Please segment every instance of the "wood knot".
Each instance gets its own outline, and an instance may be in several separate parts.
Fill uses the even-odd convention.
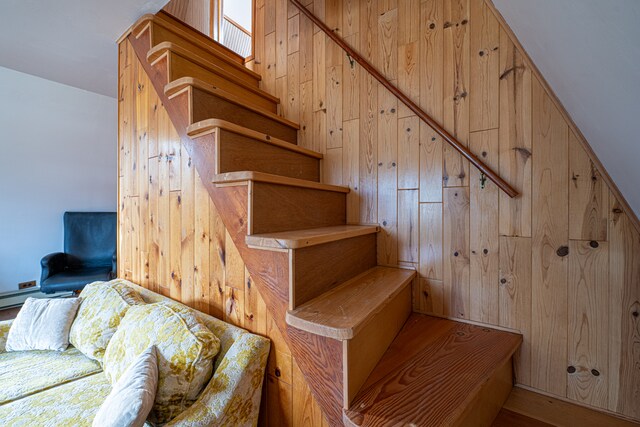
[[[274,371],[276,377],[281,377],[281,373],[280,369],[276,367]]]
[[[486,157],[488,153],[485,151],[484,151],[481,153],[482,157]]]
[[[432,30],[436,28],[436,27],[435,23],[430,23],[429,28],[430,29]]]
[[[445,29],[452,27],[454,25],[450,22],[445,22],[443,26],[444,30]]]
[[[465,25],[469,22],[467,21],[469,20],[465,19],[461,21],[461,25]]]
[[[528,149],[521,147],[515,147],[514,150],[515,150],[522,155],[522,156],[525,160],[529,158],[531,155],[531,151],[528,150]]]
[[[382,222],[383,226],[386,226],[387,225],[387,221],[386,220]]]
[[[599,377],[600,373],[598,370],[594,369],[591,370],[592,375],[597,377],[598,375]]]
[[[557,249],[556,254],[560,257],[564,257],[568,255],[569,253],[569,247],[567,246],[562,246]]]
[[[576,372],[576,368],[573,366],[568,366],[567,371],[570,374],[572,374]]]
[[[507,283],[507,279],[506,278],[502,278],[500,281],[501,284],[505,284]]]
[[[396,167],[396,162],[392,162],[392,167]]]
[[[621,214],[622,212],[622,210],[618,208],[615,208],[611,211],[616,214]]]
[[[632,316],[636,318],[640,315],[640,313],[638,311],[634,311],[633,313],[632,311]]]
[[[589,242],[589,244],[591,248],[597,248],[599,247],[599,243],[597,241],[593,240]]]
[[[485,248],[483,251],[483,254],[487,255],[488,253],[488,249]]]
[[[459,256],[459,252],[455,251],[457,252],[454,252],[454,257],[458,257]]]

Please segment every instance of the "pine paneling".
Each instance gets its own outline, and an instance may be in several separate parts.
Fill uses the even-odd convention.
[[[119,163],[123,169],[119,181],[119,234],[118,243],[119,275],[182,302],[196,309],[271,338],[273,348],[263,389],[263,412],[260,418],[261,425],[298,426],[297,420],[305,420],[315,427],[325,422],[306,384],[297,371],[295,380],[291,369],[295,363],[288,348],[268,313],[264,302],[252,283],[243,262],[189,157],[182,152],[180,140],[143,69],[126,40],[120,45],[119,142]]]
[[[569,308],[568,364],[576,370],[568,376],[567,397],[571,399],[605,409],[608,403],[608,375],[607,371],[608,359],[608,314],[599,309],[600,305],[607,306],[609,302],[609,248],[607,242],[570,241],[569,276]]]
[[[521,194],[512,200],[488,181],[483,190],[479,175],[426,124],[419,123],[363,70],[342,54],[341,88],[331,86],[331,68],[337,59],[332,45],[304,16],[299,16],[301,64],[299,68],[301,133],[298,144],[322,151],[331,139],[331,130],[338,127],[340,109],[342,116],[342,149],[324,158],[324,171],[340,171],[342,182],[353,190],[348,197],[348,222],[380,223],[383,228],[378,262],[416,265],[420,275],[414,287],[414,307],[416,311],[469,319],[522,331],[525,340],[516,360],[517,382],[589,405],[600,405],[596,401],[577,397],[573,391],[586,392],[574,385],[567,370],[570,355],[588,353],[589,360],[600,360],[592,346],[574,342],[581,335],[569,325],[579,325],[585,310],[592,317],[610,316],[608,331],[615,332],[609,366],[628,375],[632,356],[628,356],[634,337],[626,316],[612,305],[631,299],[633,283],[620,268],[610,270],[610,302],[585,307],[584,295],[572,296],[574,267],[581,264],[572,248],[565,258],[555,254],[560,247],[596,240],[605,248],[611,222],[606,227],[610,194],[603,176],[576,139],[569,122],[556,107],[552,94],[546,92],[509,29],[502,26],[491,5],[481,0],[331,0],[318,0],[304,2],[423,108],[507,179]],[[608,378],[608,408],[629,415],[640,409],[622,396],[637,396],[638,380],[621,381],[621,374],[607,376],[603,367],[599,379]],[[640,259],[629,245],[608,246],[609,263]],[[334,106],[332,96],[341,99],[341,107],[321,112],[317,102],[311,102],[310,88],[324,94],[323,103]],[[269,24],[265,23],[265,43],[269,42]],[[417,214],[417,263],[414,235]],[[296,112],[287,111],[287,117],[295,120]]]
[[[568,128],[559,112],[539,83],[535,79],[532,91],[533,131],[533,149],[536,154],[533,160],[533,184],[532,203],[533,211],[537,213],[533,217],[532,258],[532,386],[560,396],[565,396],[567,379],[566,371],[568,326],[567,311],[568,235]]]
[[[609,368],[608,409],[640,420],[640,407],[638,403],[640,392],[640,372],[638,365],[640,358],[640,285],[640,235],[626,214],[622,212],[620,203],[612,197],[610,213],[609,298],[608,316],[609,320]]]
[[[508,28],[502,26],[488,0],[306,0],[305,4],[405,91],[430,114],[492,166],[522,194],[512,200],[488,182],[483,190],[478,173],[425,124],[417,120],[367,73],[334,46],[308,19],[282,0],[267,0],[257,3],[255,69],[263,75],[262,88],[283,98],[280,113],[301,124],[298,144],[324,153],[323,180],[349,186],[348,222],[381,223],[379,263],[416,265],[420,275],[413,289],[415,311],[468,319],[519,330],[525,339],[516,361],[516,382],[584,404],[608,409],[640,420],[640,376],[638,372],[640,340],[640,237],[608,186],[607,175],[584,147],[573,124],[562,112]],[[170,191],[181,193],[181,295],[206,311],[242,321],[247,328],[277,338],[260,297],[245,283],[228,286],[225,230],[193,176],[194,196],[188,195],[190,172],[183,159],[167,162],[167,156],[177,156],[165,115],[153,92],[137,86],[135,58],[124,43],[120,48],[119,151],[120,272],[166,294],[171,291],[171,214]],[[293,362],[289,384],[270,370],[268,391],[279,393],[264,404],[284,405],[279,413],[271,405],[262,417],[298,425],[319,425],[318,409]],[[194,217],[192,273],[185,268],[191,244],[186,219]],[[278,343],[278,361],[290,353]],[[600,343],[604,334],[608,343],[606,358]],[[562,246],[569,248],[567,256],[557,256]],[[132,109],[131,98],[144,110]]]

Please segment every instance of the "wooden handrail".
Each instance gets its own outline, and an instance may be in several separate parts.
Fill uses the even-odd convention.
[[[322,21],[311,12],[298,0],[290,0],[294,5],[340,47],[354,60],[403,103],[414,113],[434,130],[448,143],[467,159],[487,177],[497,185],[503,191],[512,198],[518,196],[518,192],[495,172],[489,167],[456,138],[448,132],[404,93],[387,79],[368,61],[346,43],[342,38],[337,35]]]

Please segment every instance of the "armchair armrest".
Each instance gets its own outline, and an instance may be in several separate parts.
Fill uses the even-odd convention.
[[[10,328],[13,321],[14,320],[8,320],[4,321],[0,321],[0,353],[4,353],[6,350],[6,343],[9,331]]]
[[[41,282],[51,276],[57,273],[63,271],[67,267],[68,259],[67,254],[58,252],[47,255],[41,259],[42,274],[41,275]]]
[[[230,348],[207,386],[193,405],[168,423],[164,427],[185,427],[226,426],[253,426],[257,425],[263,381],[270,344],[268,339],[249,333],[241,334]]]

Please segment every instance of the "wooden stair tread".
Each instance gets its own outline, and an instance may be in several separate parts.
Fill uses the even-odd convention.
[[[194,138],[208,134],[219,128],[232,132],[272,145],[307,156],[322,160],[323,155],[314,151],[310,150],[260,132],[226,121],[218,119],[208,119],[190,125],[187,129],[187,133],[190,137]]]
[[[378,225],[338,225],[340,226],[323,227],[310,229],[289,231],[283,232],[251,235],[246,237],[246,242],[250,247],[254,247],[266,249],[295,249],[328,243],[336,241],[378,232],[380,228]]]
[[[300,129],[299,125],[284,118],[259,107],[248,104],[235,95],[216,87],[216,86],[195,78],[189,77],[183,77],[168,83],[165,87],[165,93],[169,99],[180,93],[191,86],[216,96],[221,97],[235,104],[243,107],[296,130]]]
[[[236,172],[228,172],[215,175],[212,182],[216,184],[226,184],[241,183],[249,181],[254,181],[272,184],[326,191],[341,193],[349,193],[350,189],[346,187],[332,185],[282,176],[253,171],[240,171]]]
[[[122,39],[132,33],[137,39],[146,30],[147,26],[152,24],[161,26],[172,33],[205,51],[209,54],[224,62],[238,71],[250,77],[257,82],[262,80],[262,76],[245,66],[243,58],[225,46],[176,19],[170,15],[162,12],[157,15],[147,14],[138,19],[120,39]]]
[[[465,409],[481,391],[497,369],[507,363],[522,342],[521,335],[419,314],[412,314],[356,396],[349,410],[344,411],[346,424],[359,426],[374,425],[414,425],[418,426],[453,425],[462,416]]]
[[[176,27],[178,27],[186,31],[195,33],[196,38],[206,44],[213,44],[216,50],[223,51],[230,61],[233,61],[244,66],[245,62],[245,58],[231,49],[198,30],[162,9],[154,16],[158,19],[160,19]],[[249,72],[261,79],[261,76],[257,73],[245,67]]]
[[[153,65],[161,57],[168,51],[180,56],[197,65],[201,68],[209,72],[216,74],[222,78],[231,82],[251,92],[276,104],[281,103],[278,98],[252,85],[221,68],[214,63],[175,43],[169,42],[162,42],[148,50],[147,56],[147,61]]]
[[[353,338],[367,323],[377,313],[411,282],[416,273],[412,270],[378,266],[368,270],[295,309],[287,312],[286,320],[288,324],[296,328],[322,336],[344,340]]]

